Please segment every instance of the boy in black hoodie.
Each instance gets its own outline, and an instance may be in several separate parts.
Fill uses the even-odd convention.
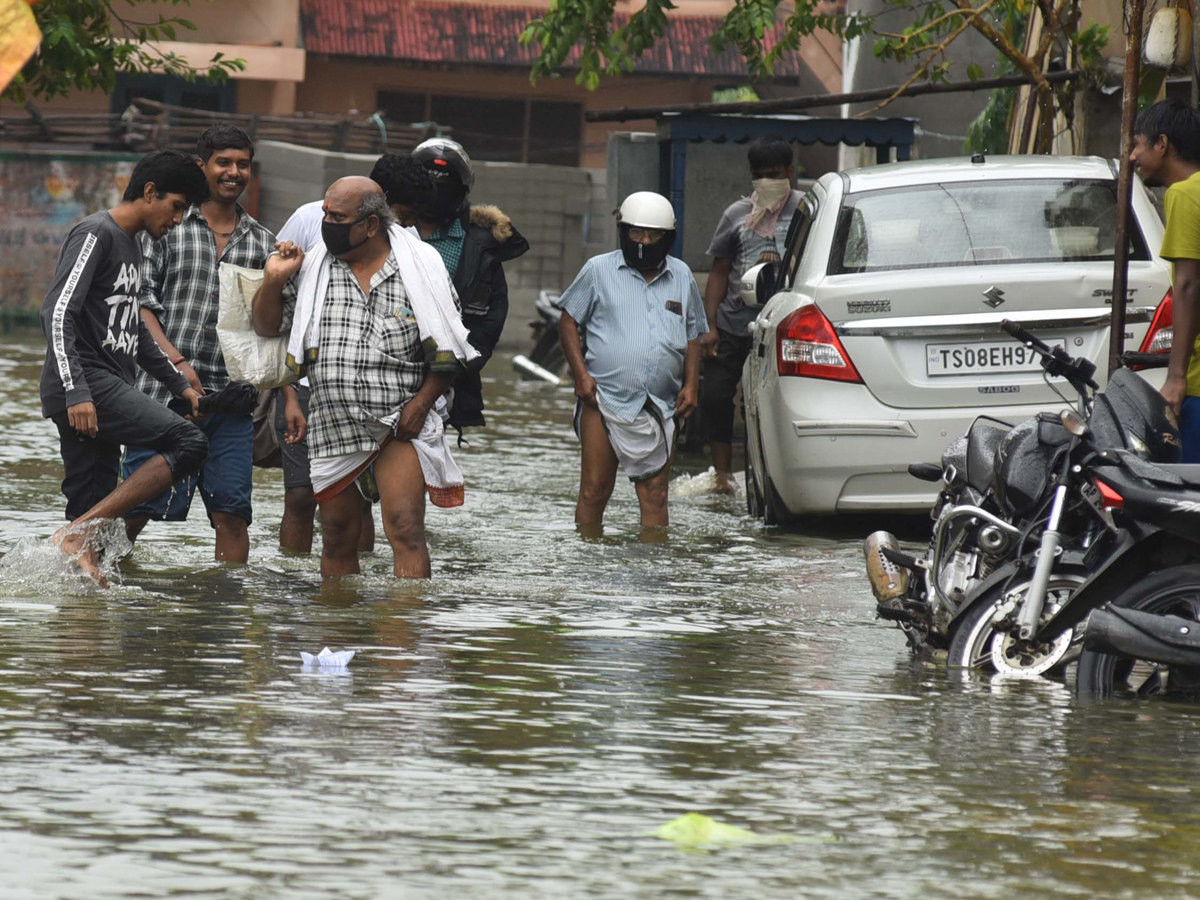
[[[138,302],[142,256],[137,237],[144,230],[157,239],[181,222],[184,210],[208,196],[207,182],[192,158],[174,151],[156,151],[145,156],[135,167],[121,202],[115,208],[90,215],[72,227],[61,249],[52,286],[43,303],[39,319],[49,347],[40,382],[42,413],[57,426],[66,474],[61,488],[68,501],[66,513],[71,524],[56,531],[53,541],[103,586],[95,548],[88,539],[99,520],[118,517],[197,469],[207,455],[207,441],[197,426],[150,399],[133,386],[139,365],[168,387],[173,395],[189,400],[194,414],[200,397],[151,337],[139,315]],[[118,487],[121,448],[124,443],[152,447],[159,454]]]

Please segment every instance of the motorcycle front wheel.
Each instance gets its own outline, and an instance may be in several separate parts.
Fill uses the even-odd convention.
[[[1170,666],[1086,649],[1080,655],[1076,676],[1076,690],[1079,695],[1091,697],[1109,697],[1115,694],[1144,697],[1171,693]],[[1165,569],[1129,588],[1112,601],[1111,605],[1155,614],[1171,615],[1200,621],[1200,565],[1190,564]],[[1195,694],[1194,677],[1188,677],[1187,693]]]
[[[1023,599],[1028,590],[1030,577],[1027,573],[1017,582],[997,584],[972,602],[967,610],[952,624],[947,662],[948,666],[1017,678],[1030,678],[1060,671],[1075,658],[1075,650],[1071,647],[1072,631],[1053,641],[1039,645],[1019,641],[1010,631],[997,631],[993,619],[1000,608],[1015,592]],[[1043,616],[1060,607],[1086,578],[1086,571],[1072,566],[1052,573],[1048,587]]]

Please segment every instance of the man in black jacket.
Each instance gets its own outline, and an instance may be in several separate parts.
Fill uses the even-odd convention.
[[[423,239],[439,251],[451,276],[461,304],[463,324],[468,328],[470,342],[481,354],[454,382],[454,401],[450,411],[450,425],[462,433],[463,428],[485,425],[480,371],[494,352],[508,313],[508,289],[502,264],[526,253],[530,247],[502,211],[493,206],[471,206],[469,198],[475,175],[465,150],[456,142],[438,137],[418,145],[412,157],[428,169],[438,191],[435,203],[418,217],[417,227]]]

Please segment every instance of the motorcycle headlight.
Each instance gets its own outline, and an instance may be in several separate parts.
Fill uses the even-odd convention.
[[[1149,448],[1141,438],[1135,434],[1129,432],[1128,436],[1129,442],[1133,450],[1142,458],[1149,458]]]

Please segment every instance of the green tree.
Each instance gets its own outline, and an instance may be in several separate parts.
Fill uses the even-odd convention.
[[[31,98],[49,99],[75,90],[113,92],[118,73],[151,71],[190,79],[204,78],[218,83],[227,79],[232,71],[244,71],[245,61],[216,54],[205,67],[193,67],[179,54],[157,50],[147,42],[173,41],[180,30],[195,30],[194,24],[175,13],[190,0],[58,0],[40,0],[32,8],[43,37],[40,48],[1,96],[21,103]]]
[[[1030,79],[1039,116],[1036,135],[1025,132],[1023,145],[1033,144],[1036,153],[1049,150],[1057,111],[1073,108],[1074,88],[1070,85],[1055,87],[1044,78],[1047,61],[1057,55],[1082,65],[1096,65],[1107,31],[1094,26],[1080,30],[1081,0],[887,0],[879,17],[844,11],[826,0],[736,0],[711,38],[717,52],[733,45],[746,61],[750,78],[769,77],[780,58],[798,51],[801,40],[821,29],[846,39],[871,40],[874,56],[912,66],[910,76],[898,92],[874,109],[885,107],[916,81],[951,81],[953,62],[946,53],[950,45],[970,28],[983,35],[1000,55],[1003,66]],[[530,77],[553,76],[568,64],[578,66],[577,82],[593,90],[603,77],[633,71],[637,58],[663,36],[672,0],[651,0],[620,24],[615,21],[616,0],[554,0],[546,13],[528,23],[519,40],[537,46],[539,54]],[[1036,42],[1028,46],[1024,39],[1026,25],[1035,7],[1045,23]],[[984,71],[974,63],[964,73],[971,81],[980,79]],[[885,27],[898,20],[908,23],[896,32]]]

